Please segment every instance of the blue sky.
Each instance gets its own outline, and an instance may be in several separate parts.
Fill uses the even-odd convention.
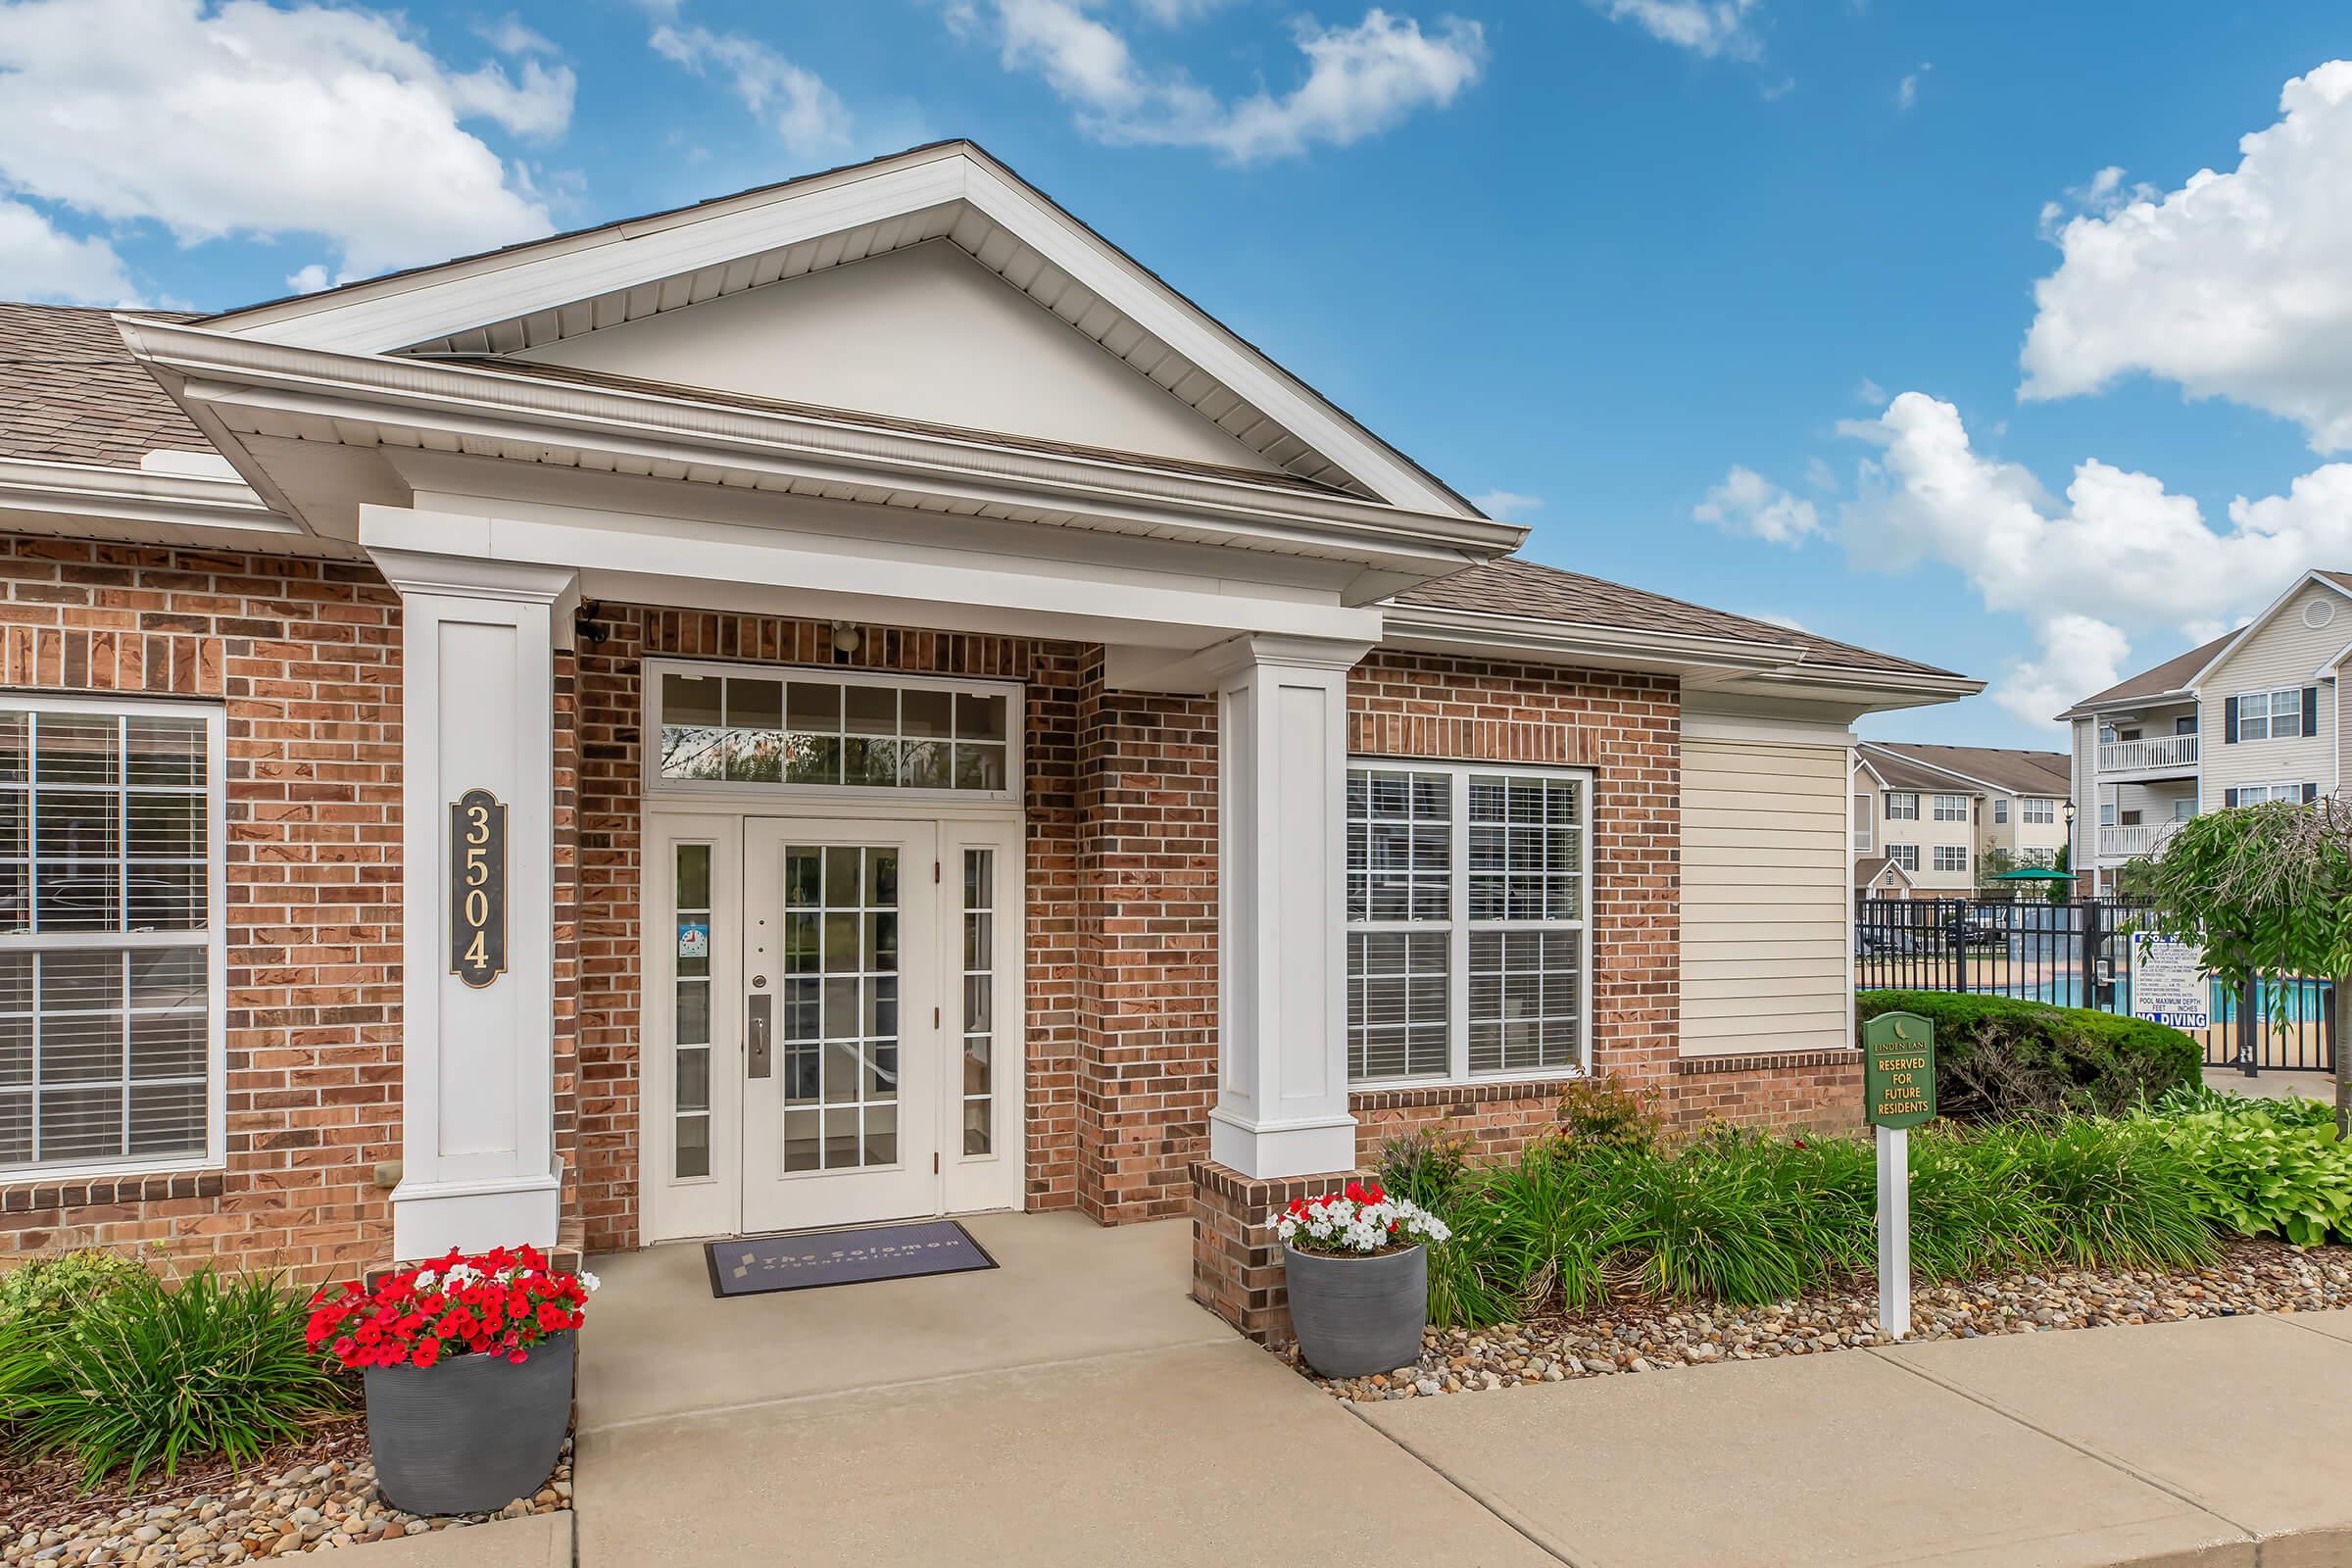
[[[504,240],[671,205],[946,135],[969,135],[1465,492],[1515,496],[1537,559],[1922,658],[1996,681],[1996,697],[1865,724],[1866,734],[1986,744],[2048,744],[2055,703],[2172,654],[2266,602],[2301,564],[2352,564],[2352,220],[2335,212],[2352,167],[2352,37],[2335,6],[1898,4],[1893,0],[1401,0],[1384,10],[1282,0],[893,0],[301,8],[194,0],[17,0],[0,17],[0,295],[222,307]]]

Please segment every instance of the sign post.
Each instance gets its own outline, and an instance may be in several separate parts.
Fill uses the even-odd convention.
[[[1893,1340],[1905,1339],[1911,1327],[1907,1130],[1932,1119],[1936,1111],[1933,1026],[1925,1017],[1892,1011],[1869,1020],[1863,1027],[1865,1118],[1874,1126],[1877,1147],[1879,1300],[1881,1330]]]

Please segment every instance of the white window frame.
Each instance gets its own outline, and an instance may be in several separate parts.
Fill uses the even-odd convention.
[[[908,674],[843,666],[659,659],[648,659],[643,665],[641,787],[646,798],[675,801],[792,801],[804,808],[814,803],[904,802],[911,814],[956,803],[1020,803],[1025,783],[1025,689],[1021,682]],[[673,779],[661,775],[662,696],[664,674],[833,683],[870,688],[934,690],[1006,700],[1006,787],[992,791],[895,786]]]
[[[1349,755],[1348,770],[1446,775],[1449,780],[1447,916],[1442,927],[1446,938],[1447,1069],[1445,1073],[1348,1080],[1350,1093],[1499,1082],[1566,1081],[1588,1076],[1592,1059],[1593,865],[1595,776],[1590,769]],[[1580,912],[1575,920],[1470,920],[1469,784],[1472,777],[1564,779],[1577,781],[1580,791]],[[1579,931],[1579,1059],[1573,1066],[1474,1072],[1469,1069],[1470,938],[1473,932]],[[1440,921],[1347,920],[1345,933],[1433,934]],[[1348,871],[1344,853],[1339,872],[1344,880]],[[1343,1028],[1351,1026],[1344,1004]]]
[[[1940,873],[1966,873],[1969,869],[1969,851],[1966,846],[1944,845],[1934,845],[1932,863],[1935,870]]]
[[[1887,859],[1907,872],[1916,875],[1920,868],[1919,847],[1915,844],[1899,844],[1889,843],[1885,847]]]
[[[1932,796],[1933,819],[1936,821],[1953,822],[1964,822],[1969,820],[1968,799],[1967,795],[1938,793]]]
[[[221,1169],[225,1164],[226,779],[224,708],[219,704],[93,695],[82,697],[10,691],[0,694],[0,710],[201,719],[205,733],[208,920],[201,939],[207,956],[206,1142],[204,1150],[142,1157],[0,1165],[0,1186],[166,1171],[182,1172]],[[0,952],[181,948],[195,945],[195,931],[101,932],[0,932]],[[30,779],[31,758],[27,756],[27,852],[29,863],[34,849],[30,803],[38,788]],[[38,1094],[37,1067],[33,1093]]]
[[[2028,825],[2054,825],[2056,821],[2056,803],[2053,798],[2026,797],[2021,802],[2021,821]]]
[[[2287,687],[2238,693],[2236,699],[2238,719],[2236,738],[2240,743],[2275,740],[2306,739],[2302,726],[2302,687]],[[2249,733],[2247,726],[2252,721],[2250,706],[2259,701],[2263,706],[2262,729],[2259,734]],[[2294,727],[2291,733],[2281,734],[2277,727],[2282,716],[2291,718]],[[2287,706],[2283,716],[2279,708],[2279,699],[2286,699]]]
[[[1993,820],[1996,825],[2006,825],[2009,820],[2009,801],[2007,797],[1995,797],[1993,801]]]
[[[1885,812],[1886,819],[1917,821],[1920,815],[1920,797],[1917,791],[1888,791],[1885,797]]]
[[[2300,805],[2304,799],[2305,781],[2267,781],[2234,786],[2237,804],[2241,806],[2281,802]],[[2248,794],[2253,791],[2263,791],[2261,800],[2248,800]]]
[[[2099,808],[2099,827],[2110,828],[2117,826],[2117,808],[2114,802],[2101,802]]]

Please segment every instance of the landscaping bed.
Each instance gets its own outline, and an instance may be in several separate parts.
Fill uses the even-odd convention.
[[[534,1494],[495,1513],[425,1519],[389,1507],[377,1496],[361,1415],[322,1423],[307,1441],[281,1446],[238,1473],[222,1462],[183,1468],[170,1480],[152,1477],[127,1495],[118,1483],[85,1494],[78,1466],[62,1459],[22,1466],[0,1457],[0,1518],[9,1532],[0,1544],[0,1565],[48,1564],[231,1564],[346,1546],[527,1514],[560,1512],[571,1508],[571,1446],[567,1440],[554,1476]]]
[[[1413,1366],[1358,1379],[1325,1380],[1300,1363],[1294,1346],[1281,1351],[1283,1358],[1336,1397],[1362,1402],[1490,1391],[1542,1383],[1833,1351],[1892,1343],[1878,1331],[1876,1282],[1864,1277],[1756,1307],[1627,1300],[1589,1310],[1481,1328],[1432,1328],[1424,1334],[1423,1353]],[[1914,1290],[1912,1341],[1967,1338],[2244,1314],[2352,1308],[2352,1248],[2334,1245],[2305,1250],[2268,1239],[2224,1242],[2217,1264],[2173,1272],[2086,1269],[2018,1270],[1964,1284],[1922,1285]]]

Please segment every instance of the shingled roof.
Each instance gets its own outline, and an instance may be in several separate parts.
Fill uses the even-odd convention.
[[[214,447],[159,384],[131,357],[106,309],[0,302],[0,458],[136,467],[143,454],[160,448],[210,454]],[[130,313],[166,322],[192,319],[185,314],[142,312]]]
[[[1394,603],[1619,629],[1651,629],[1691,635],[1792,645],[1802,651],[1807,664],[1886,673],[1957,677],[1954,672],[1772,623],[1741,616],[1524,560],[1504,558],[1396,595]]]
[[[1877,767],[1888,756],[1946,770],[2013,794],[2063,797],[2071,792],[2071,759],[2058,752],[1904,743],[1863,742],[1863,748]]]
[[[2178,691],[2242,630],[2242,626],[2078,702],[2058,718],[2062,720],[2075,718],[2094,709],[2120,703],[2162,696]]]

